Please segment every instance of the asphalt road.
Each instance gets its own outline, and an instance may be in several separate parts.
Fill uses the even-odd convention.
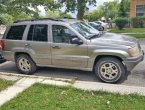
[[[33,75],[43,76],[52,77],[60,78],[75,79],[81,81],[98,82],[98,81],[95,76],[92,72],[81,71],[77,70],[57,69],[59,68],[39,68],[37,72]],[[129,73],[128,78],[123,82],[121,83],[125,85],[138,86],[145,86],[145,59],[144,61],[140,63],[135,67],[131,73]],[[0,72],[7,72],[18,73],[14,63],[9,61],[10,62],[6,62],[2,64],[0,64]],[[145,42],[141,40],[141,42],[142,46],[141,44],[143,50],[145,51]]]

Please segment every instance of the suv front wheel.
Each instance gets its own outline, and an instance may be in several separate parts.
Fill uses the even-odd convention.
[[[16,65],[19,71],[23,74],[33,74],[37,69],[37,67],[33,60],[27,55],[23,54],[19,54],[21,55],[16,56]]]
[[[102,58],[96,63],[95,68],[95,73],[100,80],[107,83],[116,83],[116,82],[125,80],[126,75],[125,77],[126,70],[125,66],[123,64],[119,59],[111,57],[106,57]]]

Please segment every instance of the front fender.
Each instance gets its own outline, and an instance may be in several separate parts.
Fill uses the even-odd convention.
[[[127,58],[128,57],[129,57],[128,53],[126,51],[120,50],[116,50],[102,49],[96,49],[98,50],[94,50],[92,54],[91,53],[90,58],[88,63],[88,67],[93,69],[94,63],[96,58],[100,56],[115,56],[121,58],[123,60]]]

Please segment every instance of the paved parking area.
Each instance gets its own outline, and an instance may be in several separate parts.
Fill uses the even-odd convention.
[[[50,77],[60,78],[75,79],[79,81],[82,81],[95,82],[93,83],[98,82],[98,81],[93,73],[89,72],[82,71],[76,70],[56,69],[58,68],[39,68],[39,69],[34,75]],[[144,86],[145,88],[145,59],[144,61],[137,65],[131,73],[129,73],[128,79],[127,79],[121,84],[127,85],[140,86]],[[0,72],[8,72],[17,73],[17,70],[14,63],[12,62],[6,62],[2,64],[0,64]],[[142,46],[142,48],[145,52],[145,43],[143,42],[141,42]]]

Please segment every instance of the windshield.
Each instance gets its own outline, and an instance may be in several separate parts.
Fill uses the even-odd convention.
[[[87,39],[89,39],[95,36],[98,36],[99,35],[99,31],[95,29],[91,26],[83,22],[79,22],[81,23],[75,23],[70,25],[83,36]]]

